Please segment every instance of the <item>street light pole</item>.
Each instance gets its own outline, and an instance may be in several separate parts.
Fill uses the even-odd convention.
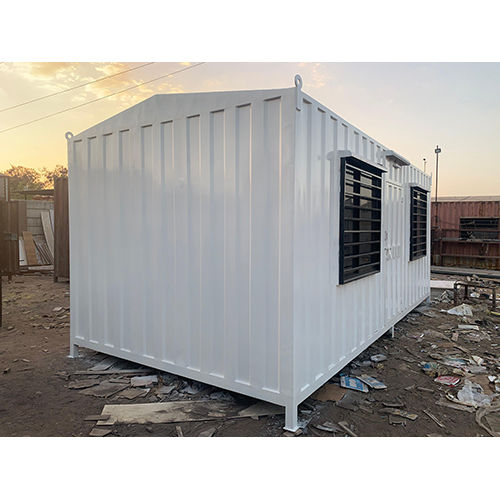
[[[435,224],[437,227],[438,223],[438,162],[439,154],[442,150],[437,145],[435,150],[436,158],[436,179],[435,183],[436,183],[435,197],[436,213],[436,217]]]
[[[426,158],[423,158],[424,166],[424,173],[426,173]]]

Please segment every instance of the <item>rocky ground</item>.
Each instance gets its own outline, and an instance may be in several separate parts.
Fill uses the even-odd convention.
[[[0,436],[87,436],[91,433],[112,436],[292,436],[283,430],[284,415],[273,415],[233,418],[241,408],[251,407],[257,400],[153,370],[125,374],[122,370],[145,368],[110,358],[83,348],[82,356],[75,360],[67,358],[69,341],[69,283],[54,283],[50,275],[23,275],[14,277],[12,282],[3,281],[3,326],[0,330]],[[480,292],[468,302],[473,316],[453,315],[445,312],[453,307],[449,293],[438,294],[430,305],[423,305],[396,325],[394,338],[382,337],[299,407],[299,419],[302,427],[297,436],[337,437],[346,435],[367,436],[489,436],[499,432],[499,400],[500,380],[496,384],[500,369],[500,315],[489,312],[490,301]],[[214,404],[225,408],[222,412],[204,420],[172,423],[120,424],[97,426],[95,420],[84,419],[101,413],[105,404],[117,404],[196,401],[210,409]],[[361,392],[342,388],[339,384],[341,375],[359,376],[370,375],[387,385],[386,389]],[[131,387],[132,376],[156,375],[151,384],[137,378],[139,387]],[[454,387],[434,380],[439,376],[457,377],[458,383]],[[109,373],[80,374],[99,366]],[[375,354],[387,358],[380,362],[370,360]],[[434,276],[440,280],[454,277]],[[465,307],[458,312],[469,312]]]

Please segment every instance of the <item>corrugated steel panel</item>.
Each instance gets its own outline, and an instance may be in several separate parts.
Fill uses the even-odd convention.
[[[385,160],[383,153],[388,149],[307,95],[301,93],[301,102],[296,114],[296,140],[294,224],[294,286],[295,396],[298,401],[302,401],[391,327],[403,316],[429,295],[430,251],[430,227],[428,227],[428,248],[426,257],[409,262],[410,218],[410,184],[416,184],[429,191],[431,178],[413,166],[398,168]],[[339,150],[348,150],[361,159],[387,168],[383,183],[383,211],[382,218],[383,236],[381,272],[350,283],[339,285],[339,243],[340,163],[336,155]]]
[[[291,394],[290,365],[280,354],[291,349],[291,200],[281,189],[293,182],[293,89],[270,91],[207,95],[198,99],[199,107],[185,112],[186,106],[174,96],[157,96],[149,113],[120,115],[70,140],[71,289],[73,342],[226,388],[282,404],[285,396]]]
[[[298,88],[276,90],[156,96],[74,137],[69,136],[71,285],[71,342],[286,406],[288,429],[296,426],[296,406],[429,294],[429,256],[409,263],[409,183],[417,183],[428,190],[431,179],[413,167],[396,168],[383,158],[384,147],[305,94]],[[360,157],[385,165],[383,230],[385,235],[381,273],[338,287],[339,170],[335,152],[347,149]]]
[[[442,201],[438,199],[438,210],[436,210],[436,202],[432,201],[432,224],[434,228],[433,261],[437,265],[495,269],[500,269],[500,242],[491,241],[467,240],[460,239],[460,218],[500,218],[500,200],[488,199],[480,201]],[[495,239],[500,240],[500,232]]]

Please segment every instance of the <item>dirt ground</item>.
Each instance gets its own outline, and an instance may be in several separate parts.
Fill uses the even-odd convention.
[[[456,397],[466,378],[481,385],[486,394],[495,395],[495,389],[486,376],[499,374],[499,333],[500,317],[487,313],[487,299],[479,298],[470,303],[475,313],[469,322],[480,327],[479,331],[460,330],[457,340],[453,341],[452,336],[464,319],[441,311],[453,307],[452,303],[436,302],[409,315],[396,326],[394,339],[387,335],[377,341],[341,372],[356,375],[366,373],[385,383],[388,389],[361,393],[348,390],[349,409],[340,407],[333,401],[322,402],[310,397],[299,407],[299,420],[303,426],[301,436],[345,436],[343,432],[328,432],[314,427],[325,422],[348,422],[350,429],[359,436],[489,436],[476,422],[476,413],[435,404],[440,400],[450,403],[446,393]],[[67,386],[72,381],[86,379],[74,373],[95,365],[103,356],[82,348],[83,356],[77,359],[68,359],[69,333],[69,286],[68,282],[54,283],[51,275],[23,275],[14,277],[10,284],[3,277],[3,326],[0,330],[0,436],[88,436],[95,423],[83,420],[87,415],[100,414],[104,405],[116,401],[116,396],[106,399],[84,394]],[[183,436],[197,436],[203,431],[215,427],[214,436],[283,436],[284,415],[257,418],[224,419],[176,424],[114,425],[109,436],[177,436],[176,425],[181,425]],[[472,355],[480,356],[486,369],[483,373],[476,374],[440,364],[440,374],[457,375],[462,380],[458,386],[450,387],[439,384],[422,370],[420,363],[442,361],[446,356],[461,357],[469,361]],[[120,403],[155,402],[203,398],[221,390],[205,385],[195,396],[185,392],[182,387],[189,387],[189,381],[176,377],[176,389],[168,397],[161,399],[152,392],[143,398],[130,401],[119,399]],[[385,411],[391,408],[388,404],[418,415],[415,421],[388,415]],[[234,402],[253,404],[254,399],[224,391]],[[375,354],[384,354],[388,359],[380,363],[369,363],[369,357]],[[430,412],[443,426],[438,425],[425,411]],[[101,376],[100,380],[108,380],[111,376]],[[449,279],[445,275],[435,279]],[[331,382],[339,382],[334,376]]]

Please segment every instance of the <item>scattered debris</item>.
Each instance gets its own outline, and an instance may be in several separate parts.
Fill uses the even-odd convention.
[[[91,431],[89,435],[89,436],[94,437],[103,437],[111,433],[112,431],[109,429],[105,429],[97,427],[94,427]]]
[[[151,385],[157,384],[158,383],[158,379],[157,375],[151,375],[149,376],[136,376],[131,378],[130,383],[132,387],[145,387]]]
[[[393,402],[382,402],[382,404],[384,407],[395,408],[401,408],[405,406],[403,402],[397,401]]]
[[[438,420],[433,414],[428,411],[424,409],[423,412],[433,420],[439,427],[444,428],[446,427],[443,423]]]
[[[465,379],[463,388],[457,393],[458,401],[470,406],[477,407],[482,407],[490,405],[492,399],[489,395],[484,394],[482,386],[467,379]]]
[[[210,428],[202,432],[197,436],[202,437],[211,437],[215,434],[216,430],[215,426]]]
[[[158,395],[164,396],[168,395],[177,387],[174,385],[170,385],[166,386],[162,386],[155,390]]]
[[[404,427],[406,427],[406,420],[402,418],[398,418],[390,414],[389,415],[389,423],[392,425],[400,425]]]
[[[459,384],[460,383],[460,379],[459,377],[451,376],[440,376],[436,378],[435,377],[434,381],[448,386],[455,386]]]
[[[472,330],[479,331],[479,326],[475,325],[465,324],[459,324],[458,327],[458,329],[463,330]]]
[[[214,391],[208,396],[210,400],[211,399],[221,401],[233,402],[234,401],[234,397],[230,394],[228,392],[222,391]]]
[[[353,437],[358,437],[358,435],[353,432],[350,428],[348,422],[344,421],[340,421],[339,423],[338,421],[338,425],[344,432]]]
[[[340,380],[341,387],[358,391],[366,393],[369,392],[368,386],[364,383],[356,378],[347,376],[342,376],[341,375]]]
[[[348,391],[340,400],[336,402],[336,406],[345,409],[352,411],[357,411],[359,407],[357,398],[355,397],[355,393]]]
[[[313,399],[324,402],[329,401],[340,401],[347,391],[347,389],[336,384],[326,383],[319,389],[314,393],[311,396]]]
[[[439,374],[439,370],[440,368],[438,363],[434,362],[421,362],[421,368],[423,372],[432,377],[434,377]]]
[[[83,389],[97,385],[100,383],[99,380],[93,379],[86,379],[88,380],[84,380],[74,381],[70,382],[67,387],[70,389]]]
[[[461,358],[443,358],[441,361],[442,364],[456,368],[462,368],[466,367],[467,363],[467,361]]]
[[[184,437],[183,432],[181,426],[177,425],[176,428],[176,432],[179,438],[180,437]]]
[[[418,415],[416,414],[407,412],[403,410],[392,408],[384,408],[378,411],[381,413],[385,413],[406,418],[413,421],[417,419]]]
[[[387,386],[373,377],[363,374],[364,375],[357,376],[355,377],[359,380],[360,380],[371,388],[378,390],[387,389]]]
[[[202,390],[203,390],[203,386],[202,385],[196,382],[191,383],[193,384],[188,384],[180,391],[190,395],[194,395],[198,393]]]
[[[387,356],[386,356],[382,354],[377,354],[370,357],[371,361],[375,363],[379,363],[387,360]]]
[[[3,371],[3,374],[6,374],[10,372],[11,370],[11,368],[10,367],[6,367]]]
[[[335,424],[328,421],[329,422],[325,422],[322,424],[318,424],[314,425],[314,427],[325,432],[333,433],[340,432],[341,432],[341,428],[336,425]]]
[[[103,370],[95,370],[75,371],[74,374],[77,375],[86,375],[90,376],[99,375],[144,375],[149,374],[154,370],[147,368],[143,368],[139,369],[133,369]]]
[[[434,390],[432,389],[427,388],[419,386],[418,385],[417,390],[431,393],[434,393]]]
[[[214,420],[221,418],[237,418],[250,417],[254,415],[261,416],[283,414],[285,408],[265,402],[259,402],[247,408],[217,401],[204,401],[188,400],[159,403],[127,404],[104,405],[103,414],[108,414],[117,418],[117,423],[135,424],[173,423],[180,422]]]
[[[258,401],[258,402],[245,409],[238,412],[238,416],[243,417],[262,416],[284,414],[284,408],[264,401]]]
[[[84,418],[85,421],[102,421],[107,420],[112,416],[110,415],[101,414],[99,415],[90,415]]]
[[[115,424],[116,422],[117,421],[115,417],[113,417],[106,415],[106,418],[99,420],[96,423],[97,426],[111,426]]]
[[[476,413],[475,417],[477,424],[488,432],[491,436],[496,437],[500,437],[500,401],[498,398],[493,405],[486,407],[479,408]],[[486,423],[483,422],[484,419]]]
[[[293,432],[289,431],[285,431],[283,434],[283,436],[288,437],[294,437],[302,435],[303,433],[302,429],[299,428],[297,431]]]
[[[474,355],[472,355],[471,358],[474,363],[479,366],[484,362],[484,359],[478,356]]]
[[[139,388],[131,387],[124,390],[118,394],[119,399],[120,398],[126,398],[130,400],[136,399],[137,398],[146,396],[150,391],[150,388]]]
[[[446,311],[448,314],[460,316],[473,316],[472,308],[469,305],[465,304],[461,304]]]
[[[98,397],[109,397],[126,388],[129,384],[121,384],[111,383],[108,381],[104,381],[97,385],[85,389],[80,392],[82,394]]]
[[[112,356],[108,356],[103,359],[96,365],[88,370],[92,372],[100,371],[104,371],[116,364],[119,360],[119,359]]]

